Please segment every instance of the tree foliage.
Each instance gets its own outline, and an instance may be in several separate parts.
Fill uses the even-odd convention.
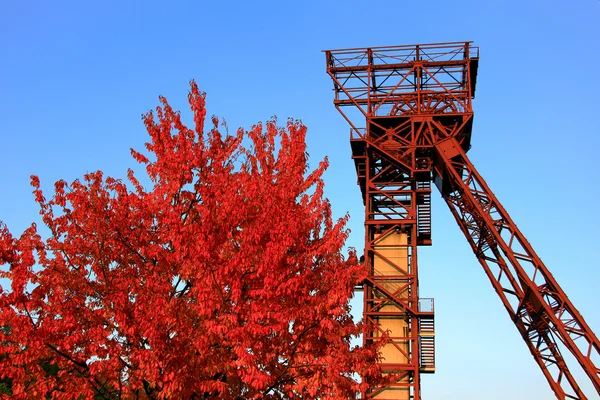
[[[126,181],[105,177],[100,170],[73,182],[57,181],[51,198],[47,201],[36,176],[31,177],[42,220],[50,232],[44,240],[33,223],[19,238],[13,236],[5,225],[0,225],[0,274],[11,286],[0,293],[0,326],[11,327],[0,332],[1,351],[0,378],[9,383],[13,398],[50,396],[54,398],[172,398],[352,398],[366,379],[377,380],[376,349],[351,346],[350,340],[364,329],[352,321],[348,303],[355,285],[365,275],[353,252],[343,257],[347,217],[334,222],[328,201],[324,199],[322,175],[327,166],[327,159],[309,173],[305,141],[306,127],[291,119],[284,128],[272,121],[232,135],[222,133],[217,119],[212,118],[212,127],[205,132],[205,96],[192,81],[188,98],[194,118],[194,129],[188,128],[163,97],[160,106],[142,117],[150,137],[146,154],[132,150],[133,158],[145,166],[148,177],[147,189],[130,169]]]

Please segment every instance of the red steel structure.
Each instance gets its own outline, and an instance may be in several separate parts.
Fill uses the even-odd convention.
[[[334,104],[351,126],[351,148],[365,207],[365,261],[371,270],[364,282],[364,318],[373,328],[363,339],[365,343],[381,342],[383,372],[394,375],[393,382],[387,387],[373,387],[361,398],[421,400],[420,374],[435,371],[433,300],[419,298],[417,247],[431,244],[431,181],[435,183],[515,325],[558,399],[586,399],[561,353],[566,347],[589,378],[600,395],[600,342],[465,154],[469,151],[473,117],[472,102],[476,89],[479,49],[470,42],[445,43],[332,50],[326,51],[327,71],[334,83]],[[366,122],[365,129],[357,126]]]

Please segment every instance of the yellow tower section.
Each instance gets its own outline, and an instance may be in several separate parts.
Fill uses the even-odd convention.
[[[382,289],[407,302],[409,295],[408,291],[407,278],[409,274],[408,255],[408,234],[392,230],[382,234],[375,234],[373,264],[374,274],[381,283]],[[387,302],[379,308],[381,315],[375,317],[374,322],[380,326],[373,336],[380,337],[386,332],[390,337],[380,349],[382,359],[381,362],[384,373],[391,373],[400,365],[410,364],[410,334],[409,320],[403,309],[396,303]],[[408,383],[408,376],[398,380],[394,386],[389,386],[374,394],[373,399],[411,400],[410,387],[401,385]]]

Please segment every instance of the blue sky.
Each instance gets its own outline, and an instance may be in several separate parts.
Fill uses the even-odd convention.
[[[326,174],[326,192],[338,217],[350,211],[352,235],[348,245],[363,248],[363,208],[350,156],[349,127],[332,105],[332,85],[325,72],[323,49],[472,40],[481,48],[471,159],[590,325],[600,333],[598,242],[600,220],[597,151],[600,146],[600,128],[598,124],[600,45],[600,1],[431,1],[426,3],[391,1],[298,2],[234,1],[201,2],[111,1],[0,1],[0,130],[2,161],[0,172],[0,218],[17,234],[38,217],[29,182],[29,174],[38,174],[48,191],[56,179],[71,180],[97,168],[120,178],[133,163],[128,148],[142,148],[146,138],[140,115],[157,105],[157,95],[165,95],[174,107],[185,110],[189,79],[195,79],[208,96],[208,112],[227,119],[230,129],[245,127],[277,115],[282,123],[289,117],[300,118],[309,127],[308,146],[312,165],[329,155],[331,166]],[[421,296],[436,298],[437,373],[423,378],[423,399],[548,399],[554,397],[439,195],[433,195],[433,246],[420,251]],[[590,384],[582,376],[580,383],[594,399]]]

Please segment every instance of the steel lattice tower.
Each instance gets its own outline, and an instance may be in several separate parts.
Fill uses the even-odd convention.
[[[334,104],[351,126],[351,149],[365,208],[365,260],[370,272],[364,283],[364,319],[372,328],[363,338],[364,343],[379,343],[382,355],[381,365],[384,372],[396,376],[389,386],[372,388],[362,398],[420,400],[420,374],[435,372],[433,299],[419,298],[417,246],[431,245],[431,181],[435,183],[530,351],[558,399],[586,399],[561,354],[561,348],[569,350],[586,373],[600,395],[600,342],[469,160],[465,152],[469,151],[473,117],[472,103],[476,86],[479,51],[471,42],[447,43],[333,50],[326,51],[327,71],[334,83]]]

